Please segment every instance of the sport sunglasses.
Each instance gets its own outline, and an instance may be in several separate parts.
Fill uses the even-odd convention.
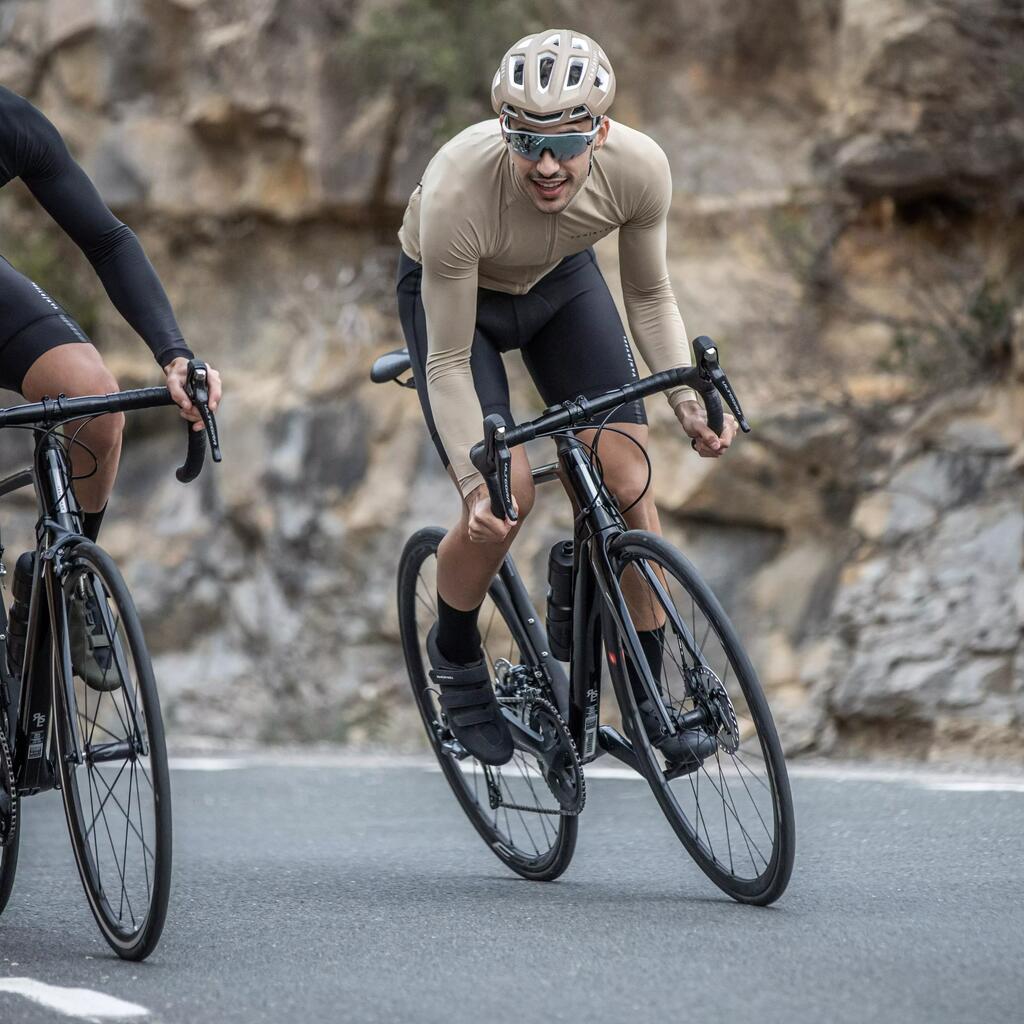
[[[503,137],[513,152],[532,162],[540,161],[545,150],[549,150],[556,161],[568,160],[582,155],[592,143],[600,127],[599,122],[591,131],[554,134],[545,134],[526,131],[508,129],[507,116],[502,122]]]

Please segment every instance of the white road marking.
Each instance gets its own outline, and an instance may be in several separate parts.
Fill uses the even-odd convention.
[[[1024,793],[1024,782],[1018,781],[995,781],[952,780],[947,782],[937,782],[923,783],[924,788],[937,791],[960,792],[1007,792]]]
[[[171,770],[212,772],[234,770],[249,766],[245,759],[236,758],[232,759],[226,758],[198,757],[170,757],[167,764]]]
[[[31,1001],[65,1016],[91,1021],[118,1020],[147,1016],[150,1011],[146,1008],[97,991],[81,988],[68,988],[50,985],[31,978],[0,978],[0,992],[9,992],[25,997]]]
[[[1024,792],[1024,773],[994,772],[968,767],[943,769],[935,766],[883,765],[797,760],[787,765],[791,778],[836,782],[904,784],[938,791],[981,792]],[[397,769],[424,770],[433,773],[441,771],[436,760],[431,754],[395,754],[337,750],[302,751],[291,748],[263,748],[257,751],[231,753],[221,757],[203,755],[171,757],[170,766],[173,770],[214,772],[255,768],[340,769],[360,772]],[[594,779],[643,781],[637,773],[609,757],[585,766],[586,777]]]

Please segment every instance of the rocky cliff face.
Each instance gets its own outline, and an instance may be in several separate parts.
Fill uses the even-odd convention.
[[[1012,0],[843,0],[662,4],[654,25],[645,4],[596,1],[583,20],[599,26],[620,75],[617,116],[654,134],[670,155],[677,189],[669,256],[688,329],[716,337],[756,430],[715,466],[684,455],[663,408],[654,406],[652,451],[667,529],[712,580],[749,642],[791,750],[1018,753],[1024,720],[1024,592],[1021,587],[1024,360],[1021,355],[1022,174],[1024,159],[1024,15]],[[454,110],[435,89],[368,87],[357,54],[369,50],[380,11],[444,19],[448,5],[321,0],[10,0],[0,7],[0,81],[32,98],[58,124],[110,203],[142,236],[195,347],[224,370],[230,396],[222,411],[226,463],[186,490],[169,474],[182,439],[170,418],[152,412],[134,421],[104,543],[126,564],[148,627],[170,723],[178,734],[417,743],[396,640],[393,573],[402,539],[413,527],[454,517],[455,495],[435,464],[411,393],[366,382],[371,357],[401,343],[391,292],[397,216]],[[83,261],[14,182],[0,196],[1,252],[52,289],[90,328],[126,387],[154,378],[146,353],[105,302]],[[539,581],[546,547],[569,526],[555,494],[543,495],[517,557]],[[12,552],[30,523],[26,507],[4,512],[5,543]],[[512,367],[521,408],[536,408],[519,366]],[[3,463],[24,457],[17,440],[4,438]],[[614,245],[599,254],[613,277]],[[459,117],[485,116],[467,100]]]

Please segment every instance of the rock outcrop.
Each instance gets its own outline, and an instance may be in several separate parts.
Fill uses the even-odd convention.
[[[620,76],[616,115],[651,132],[669,153],[677,187],[670,246],[671,271],[690,332],[715,336],[756,430],[718,464],[684,455],[666,408],[652,402],[652,452],[665,527],[709,577],[747,639],[791,751],[1018,755],[1024,735],[1024,591],[1021,587],[1024,479],[1024,220],[1021,216],[1024,144],[1024,15],[1012,0],[850,0],[667,4],[654,27],[630,5],[595,0],[584,19],[601,29]],[[415,67],[403,62],[402,89],[368,84],[356,57],[390,45],[377,15],[446,18],[447,5],[325,0],[10,0],[0,7],[0,81],[34,99],[61,129],[109,202],[142,236],[194,346],[225,372],[224,464],[185,490],[170,475],[182,439],[173,417],[135,417],[103,541],[124,564],[143,613],[174,733],[251,739],[419,743],[397,643],[393,568],[406,533],[455,514],[454,492],[435,463],[412,393],[367,383],[371,357],[402,342],[393,307],[394,230],[405,199],[452,118],[487,117],[486,87],[446,103],[443,89],[410,85]],[[106,301],[83,259],[15,182],[0,195],[3,253],[62,299],[95,336],[124,386],[153,382],[155,367]],[[546,549],[571,523],[554,494],[543,494],[517,557],[530,579],[542,581]],[[31,507],[14,503],[2,510],[8,561],[31,526]],[[510,367],[518,405],[537,408],[520,365]],[[25,458],[25,438],[3,438],[4,468]],[[497,3],[493,25],[530,15]],[[614,280],[615,244],[602,244],[598,256]]]

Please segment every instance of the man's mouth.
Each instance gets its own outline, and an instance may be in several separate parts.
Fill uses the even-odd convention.
[[[538,193],[545,198],[553,198],[559,196],[567,183],[567,179],[544,179],[530,178]]]

